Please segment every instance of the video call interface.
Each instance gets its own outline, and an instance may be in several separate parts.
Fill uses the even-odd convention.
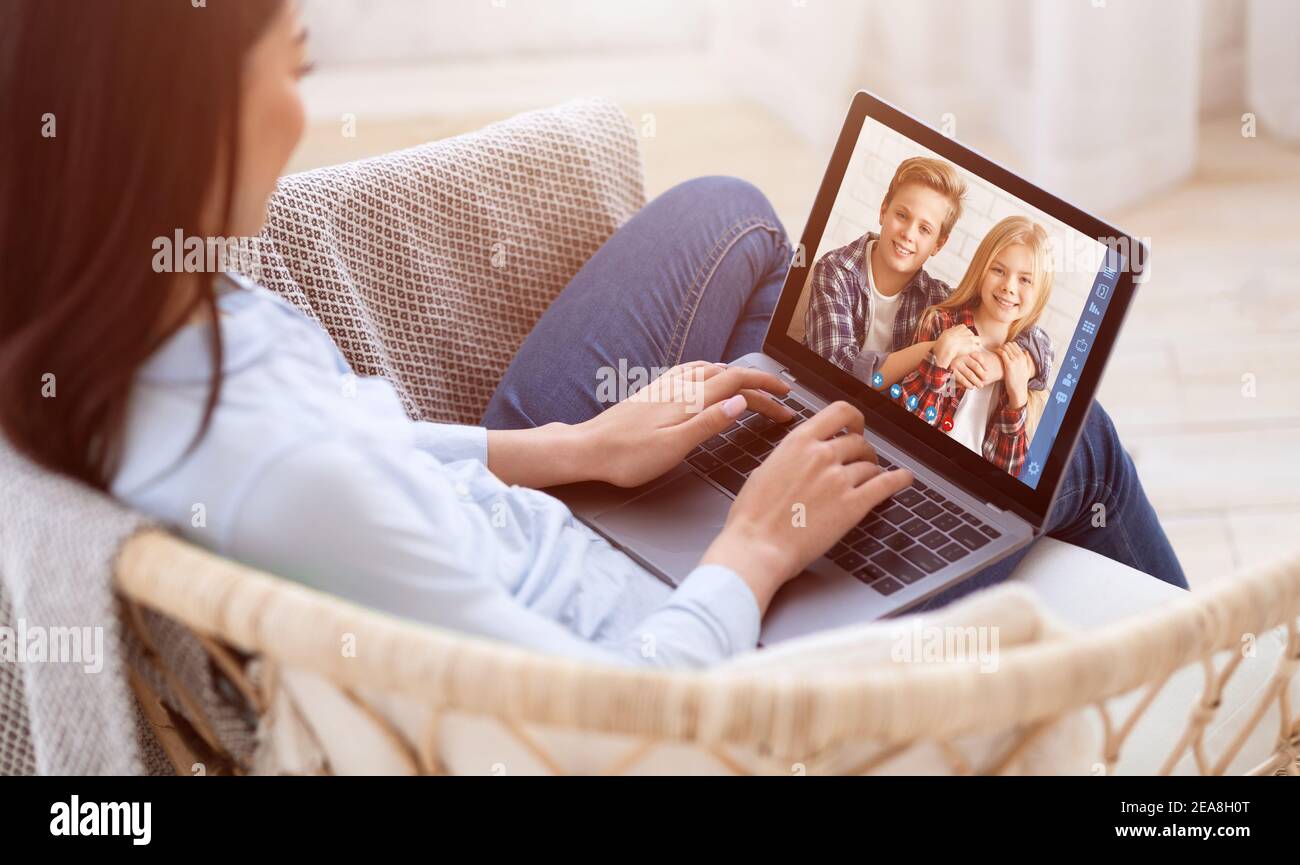
[[[838,195],[788,335],[892,401],[938,434],[950,437],[1030,487],[1036,489],[1127,258],[1121,245],[1108,246],[1075,230],[875,120],[867,118]]]

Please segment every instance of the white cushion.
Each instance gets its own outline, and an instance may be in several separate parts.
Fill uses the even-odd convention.
[[[1045,538],[1036,543],[1012,575],[1012,581],[1031,588],[1049,612],[1062,622],[1079,629],[1086,630],[1124,619],[1186,595],[1185,591],[1127,566],[1079,547],[1050,538]]]

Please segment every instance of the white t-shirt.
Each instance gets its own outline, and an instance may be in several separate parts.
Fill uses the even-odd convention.
[[[882,295],[875,287],[871,266],[871,257],[876,241],[869,241],[866,251],[866,269],[865,273],[867,289],[871,294],[872,319],[862,347],[863,352],[889,352],[893,350],[895,320],[901,303],[902,291],[890,298]]]
[[[964,395],[953,417],[954,426],[949,435],[967,448],[981,455],[994,395],[1000,383],[994,383],[978,390],[967,390]]]

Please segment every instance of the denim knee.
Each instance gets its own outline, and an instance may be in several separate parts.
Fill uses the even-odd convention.
[[[1090,449],[1102,459],[1112,471],[1125,469],[1130,463],[1112,418],[1100,403],[1094,401],[1087,416],[1083,436],[1089,444]]]
[[[1078,445],[1065,480],[1068,487],[1097,496],[1106,495],[1123,498],[1137,471],[1123,446],[1112,418],[1099,403],[1094,402],[1090,408]]]
[[[687,206],[689,212],[700,212],[701,208],[722,212],[728,221],[736,222],[749,218],[759,219],[778,232],[780,239],[788,244],[788,238],[784,228],[769,199],[758,187],[746,180],[729,176],[705,176],[683,182],[671,188],[660,197],[660,203]]]

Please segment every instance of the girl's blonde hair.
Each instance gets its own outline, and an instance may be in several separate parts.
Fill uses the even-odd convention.
[[[1008,336],[1008,342],[1012,341],[1024,331],[1037,323],[1048,301],[1053,283],[1053,273],[1050,237],[1044,227],[1026,217],[1013,215],[998,222],[982,240],[956,290],[945,300],[929,308],[922,316],[919,330],[925,331],[939,310],[957,311],[978,304],[983,279],[996,257],[1013,245],[1023,245],[1029,248],[1033,256],[1033,280],[1037,293],[1032,309],[1012,324]]]

